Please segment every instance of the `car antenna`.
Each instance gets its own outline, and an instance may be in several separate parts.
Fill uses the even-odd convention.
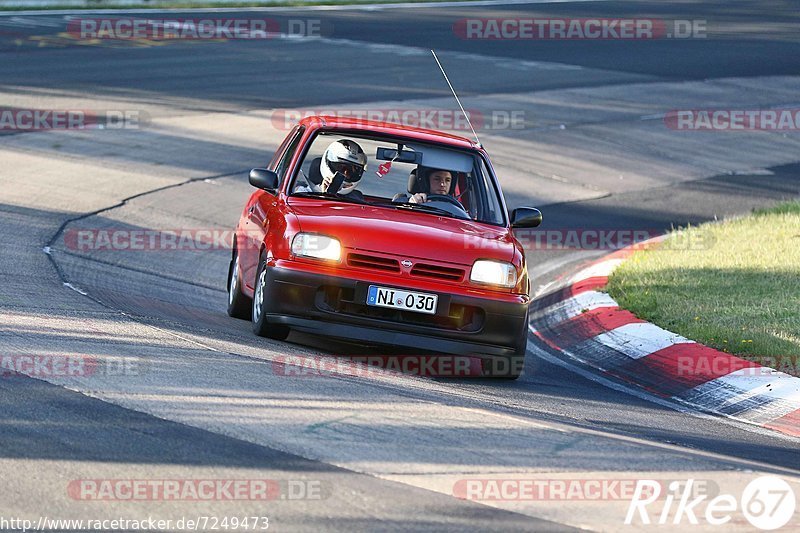
[[[482,147],[482,145],[468,115],[465,110],[452,85],[434,50],[431,48],[431,52],[445,79],[449,87],[468,123],[472,132],[475,137],[477,144]]]

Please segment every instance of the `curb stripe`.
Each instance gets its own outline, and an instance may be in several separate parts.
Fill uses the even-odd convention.
[[[640,321],[639,323],[627,324],[598,335],[595,339],[602,344],[609,346],[634,359],[645,357],[653,353],[676,344],[689,343],[694,342],[679,335],[667,331],[648,322]]]
[[[792,376],[763,367],[758,367],[761,372],[757,373],[750,369],[742,369],[700,385],[687,392],[686,399],[710,409],[728,414],[736,414],[749,419],[766,421],[782,417],[800,408],[800,380]],[[761,414],[757,412],[749,413],[744,412],[762,406],[765,412]]]
[[[625,381],[640,385],[648,388],[653,392],[661,394],[658,388],[652,389],[646,384],[634,379],[640,374],[638,365],[631,369],[630,365],[636,361],[624,353],[610,346],[598,342],[593,338],[581,343],[568,348],[569,352],[578,356],[581,360],[590,365],[615,376]]]
[[[605,259],[580,271],[571,278],[571,282],[574,283],[596,277],[607,277],[625,260],[621,258],[617,258],[613,259]]]
[[[588,311],[603,307],[608,308],[608,307],[617,308],[617,304],[608,294],[595,291],[588,291],[562,301],[546,308],[533,312],[533,317],[543,316],[547,316],[551,324],[564,321],[579,315]]]
[[[769,423],[764,425],[764,427],[795,436],[800,437],[800,409],[797,410]]]
[[[537,298],[534,304],[536,307],[533,309],[542,309],[578,295],[585,292],[592,291],[604,287],[608,281],[608,276],[601,276],[586,279],[567,286],[544,295]]]
[[[601,307],[590,310],[558,324],[548,332],[558,337],[562,345],[576,344],[595,337],[604,332],[615,329],[621,326],[633,323],[642,323],[643,321],[628,311],[615,307]]]
[[[754,424],[800,438],[800,378],[795,377],[695,342],[645,321],[623,309],[607,294],[599,291],[605,286],[612,271],[635,251],[659,242],[661,237],[613,253],[570,277],[567,285],[534,300],[531,309],[535,335],[552,348],[607,374],[638,386],[658,396],[670,398],[700,409]]]
[[[701,344],[695,343],[682,343],[670,346],[654,352],[644,359],[643,363],[660,373],[681,384],[686,388],[691,388],[744,368],[755,368],[761,366],[756,363],[737,358]]]

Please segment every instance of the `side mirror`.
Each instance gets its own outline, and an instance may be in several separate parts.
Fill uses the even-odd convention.
[[[539,226],[542,221],[542,214],[538,209],[529,207],[522,207],[514,210],[511,214],[511,224],[512,228],[534,228]]]
[[[250,171],[249,176],[249,183],[253,186],[270,192],[274,192],[277,190],[279,183],[278,175],[274,172],[263,168],[255,168]]]

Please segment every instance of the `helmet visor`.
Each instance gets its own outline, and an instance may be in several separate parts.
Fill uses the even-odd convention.
[[[334,172],[339,172],[345,175],[347,181],[357,181],[361,179],[364,171],[364,167],[352,162],[330,162],[329,165]]]

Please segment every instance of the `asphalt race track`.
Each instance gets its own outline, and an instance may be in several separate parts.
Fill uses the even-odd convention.
[[[630,498],[458,498],[464,480],[700,480],[713,493],[735,494],[761,473],[780,475],[800,494],[800,440],[684,409],[567,360],[530,338],[524,376],[514,382],[392,375],[291,377],[278,371],[285,356],[393,354],[388,348],[355,345],[293,333],[285,343],[254,337],[248,323],[227,317],[225,283],[230,253],[227,249],[163,251],[83,250],[69,238],[79,229],[232,229],[251,190],[245,172],[266,163],[288,131],[285,117],[298,110],[436,110],[446,123],[456,106],[428,50],[434,47],[467,108],[485,118],[477,133],[489,151],[511,208],[527,204],[543,209],[545,230],[647,231],[654,235],[671,227],[742,214],[800,194],[800,133],[793,131],[682,131],[669,128],[663,116],[671,110],[797,108],[800,89],[800,10],[797,2],[583,2],[262,10],[207,13],[156,13],[112,16],[270,18],[283,28],[296,21],[319,24],[322,35],[257,40],[123,41],[80,39],[67,30],[70,15],[58,13],[0,15],[0,104],[3,108],[134,112],[139,127],[0,133],[0,356],[86,355],[107,366],[131,364],[135,372],[99,372],[89,376],[0,376],[0,518],[153,518],[176,521],[182,518],[267,516],[273,530],[593,530],[648,529],[640,520],[624,526]],[[460,18],[606,18],[705,20],[706,36],[644,40],[480,40],[460,38],[452,27]],[[205,501],[110,499],[95,502],[70,490],[81,480],[144,480],[266,479],[301,488],[266,501],[218,497]],[[554,249],[532,246],[527,259],[537,295],[608,249]],[[740,512],[728,526],[692,525],[692,530],[753,529]],[[796,514],[786,529],[800,527]]]

